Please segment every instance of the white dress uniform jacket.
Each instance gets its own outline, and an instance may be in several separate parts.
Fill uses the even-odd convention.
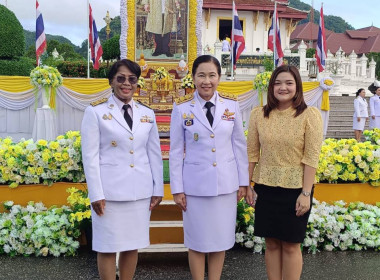
[[[114,99],[112,95],[108,100],[104,99],[86,108],[81,128],[82,142],[82,155],[85,174],[91,202],[104,199],[112,201],[134,201],[155,196],[163,196],[163,168],[158,130],[153,110],[141,104],[133,102],[133,125],[131,131]]]
[[[359,96],[354,100],[354,107],[355,111],[354,114],[354,118],[363,117],[368,117],[368,105],[367,101],[363,98]]]
[[[239,105],[236,101],[224,97],[217,93],[213,126],[211,127],[204,112],[201,107],[196,91],[193,97],[181,104],[174,104],[171,120],[170,137],[171,143],[169,159],[172,194],[181,193],[194,196],[216,196],[231,193],[238,190],[239,186],[249,186],[247,151]]]

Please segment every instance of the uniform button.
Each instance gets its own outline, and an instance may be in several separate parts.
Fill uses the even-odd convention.
[[[214,148],[212,148],[212,152],[215,152],[217,150]]]
[[[134,166],[134,164],[130,164],[130,167],[133,168]]]
[[[128,138],[131,140],[133,140],[134,139],[132,135],[131,137]]]
[[[216,136],[213,134],[211,134],[210,137],[213,138]]]
[[[130,150],[130,154],[133,154],[135,152],[132,150]]]
[[[214,168],[217,164],[215,161],[213,164]]]

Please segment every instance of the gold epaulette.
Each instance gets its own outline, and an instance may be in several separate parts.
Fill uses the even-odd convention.
[[[139,100],[135,101],[139,104],[152,110],[153,109],[146,104]]]
[[[194,94],[192,93],[188,94],[187,94],[183,96],[179,96],[181,97],[175,99],[175,103],[178,105],[184,103],[193,99],[194,98]]]
[[[100,99],[90,103],[92,106],[96,106],[100,104],[104,103],[109,99],[107,98],[103,98],[101,99]]]
[[[232,100],[237,101],[237,96],[235,94],[229,93],[219,92],[219,95],[224,98],[227,99],[228,99]]]

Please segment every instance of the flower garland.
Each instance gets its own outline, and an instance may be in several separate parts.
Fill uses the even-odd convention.
[[[203,0],[198,0],[197,2],[197,6],[196,25],[195,30],[197,42],[197,57],[201,55],[202,55],[202,32],[203,20],[202,16],[203,10]]]
[[[39,256],[45,256],[52,255],[56,257],[61,255],[72,256],[76,254],[76,251],[79,247],[79,242],[75,240],[80,236],[80,230],[72,226],[69,221],[69,217],[72,212],[69,207],[65,206],[58,208],[52,208],[48,209],[41,203],[29,202],[27,206],[23,207],[19,205],[14,205],[13,201],[7,201],[3,203],[6,212],[0,214],[0,254],[7,254],[11,256],[21,255],[26,256],[32,255]]]
[[[16,187],[20,184],[42,184],[50,185],[58,181],[84,182],[85,178],[83,170],[81,154],[81,137],[79,131],[69,131],[64,135],[58,136],[55,141],[47,141],[42,139],[35,142],[31,139],[27,140],[22,139],[19,143],[14,143],[10,137],[4,138],[0,138],[0,183],[7,184],[12,188]]]
[[[322,146],[316,176],[317,182],[327,182],[331,183],[342,182],[368,182],[373,186],[380,186],[380,146],[374,145],[370,142],[359,143],[354,139],[342,139],[338,140],[334,139],[326,139]]]
[[[314,199],[313,205],[307,227],[306,236],[302,245],[308,252],[315,253],[321,250],[334,251],[339,250],[343,251],[348,250],[354,250],[358,251],[368,249],[380,250],[380,203],[376,206],[365,204],[361,202],[347,204],[341,200],[333,204],[329,204],[325,202],[319,202]],[[254,236],[254,209],[241,200],[238,204],[238,210],[235,239],[237,243],[244,247],[252,249],[256,253],[262,253],[265,249],[265,242],[264,238]]]
[[[122,59],[126,59],[127,57],[128,47],[127,42],[128,22],[128,16],[127,1],[125,0],[121,0],[120,3],[120,12],[121,28],[120,41],[119,39],[120,47],[120,58]]]
[[[55,104],[56,88],[63,84],[63,78],[59,72],[55,67],[45,66],[38,66],[31,71],[30,76],[30,80],[31,84],[35,87],[35,93],[34,91],[36,103],[37,106],[38,94],[38,87],[40,86],[44,87],[46,98],[48,101],[50,96],[50,102],[49,106],[55,110]],[[51,94],[48,93],[51,88]]]

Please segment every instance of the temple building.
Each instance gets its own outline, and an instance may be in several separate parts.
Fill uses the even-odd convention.
[[[341,48],[345,54],[349,54],[353,52],[360,55],[372,52],[380,52],[380,29],[374,26],[354,30],[347,30],[343,33],[336,33],[326,29],[325,32],[327,49],[334,54]],[[319,26],[317,24],[308,22],[297,26],[290,36],[290,43],[291,49],[297,49],[302,40],[310,47],[309,42],[312,41],[313,48],[315,48],[317,43]]]
[[[254,53],[258,47],[263,52],[267,52],[268,31],[270,27],[274,9],[274,3],[270,0],[236,0],[235,2],[244,35],[246,46],[245,53]],[[212,48],[217,40],[223,40],[225,36],[231,37],[232,0],[203,0],[203,12],[202,47],[208,46]],[[290,8],[288,0],[277,0],[277,8],[279,16],[279,20],[281,37],[281,44],[283,49],[290,48],[290,35],[295,29],[298,22],[303,19],[307,18],[308,12]]]

